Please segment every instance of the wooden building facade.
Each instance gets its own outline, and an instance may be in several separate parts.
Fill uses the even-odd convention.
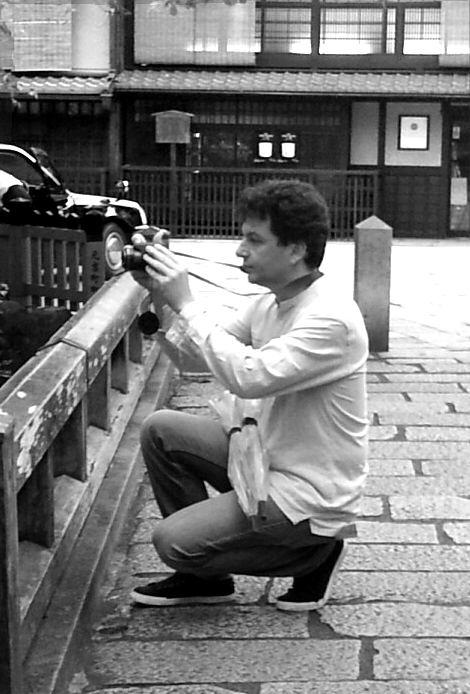
[[[234,3],[212,0],[187,8],[183,2],[166,3],[162,0],[129,0],[36,2],[7,3],[0,17],[11,39],[0,44],[4,80],[0,103],[0,140],[45,146],[72,187],[95,188],[105,169],[110,186],[126,170],[137,186],[130,194],[151,211],[151,221],[159,224],[162,209],[150,182],[172,164],[183,170],[184,204],[194,204],[201,173],[215,169],[224,180],[223,196],[235,190],[241,171],[253,171],[253,175],[313,175],[325,182],[325,172],[338,172],[327,181],[372,175],[376,178],[374,210],[402,236],[439,237],[469,235],[469,55],[468,2],[464,0],[388,0],[380,3],[370,0],[248,0]],[[155,114],[173,110],[191,114],[189,143],[174,146],[157,142]],[[44,24],[36,21],[41,10],[55,28],[47,39],[56,50],[44,50],[46,37],[36,36],[37,42],[19,40]],[[34,51],[41,55],[41,63],[34,61]]]

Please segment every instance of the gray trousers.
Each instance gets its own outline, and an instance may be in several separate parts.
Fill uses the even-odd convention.
[[[211,579],[223,578],[230,574],[241,574],[257,576],[302,576],[312,571],[325,561],[333,549],[335,539],[312,534],[307,520],[294,525],[269,498],[264,519],[249,518],[242,512],[227,475],[228,438],[219,423],[209,418],[167,410],[154,412],[144,423],[141,434],[142,451],[155,497],[164,518],[157,525],[153,534],[153,542],[157,552],[163,561],[176,571]],[[205,481],[221,493],[208,498]]]

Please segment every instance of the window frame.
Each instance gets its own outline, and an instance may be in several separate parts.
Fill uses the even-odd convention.
[[[380,51],[375,51],[364,55],[390,55],[395,54],[396,50],[397,17],[396,10],[396,5],[389,5],[386,3],[381,6],[374,6],[369,3],[360,2],[354,3],[333,3],[325,1],[320,3],[320,40],[324,29],[323,18],[323,12],[334,10],[362,10],[371,9],[381,11],[381,21],[376,23],[378,27],[380,23]],[[394,51],[387,54],[387,49],[388,37],[387,33],[388,27],[388,11],[395,8],[395,34]],[[320,53],[320,42],[318,45],[318,51],[320,55],[336,55],[347,56],[358,54],[340,53]],[[357,26],[361,27],[360,20]],[[357,37],[353,40],[359,40]]]
[[[386,9],[392,8],[396,9],[396,21],[394,45],[394,52],[389,53],[345,54],[319,54],[320,36],[320,23],[321,9],[327,7],[369,8],[375,6],[376,0],[358,0],[352,3],[344,0],[256,0],[256,35],[259,50],[255,54],[255,62],[253,67],[274,69],[293,68],[339,70],[344,69],[345,65],[350,69],[438,69],[440,55],[432,54],[403,54],[405,9],[414,8],[441,8],[443,0],[386,0]],[[264,12],[266,7],[283,7],[292,8],[309,8],[311,12],[311,54],[282,53],[264,50]],[[143,67],[134,61],[134,44],[136,40],[134,25],[134,7],[136,0],[123,0],[125,10],[123,19],[124,47],[124,67],[129,70]],[[149,63],[146,67],[161,68],[161,63]]]
[[[360,67],[367,61],[373,60],[372,68],[399,66],[403,68],[420,66],[425,67],[433,67],[438,65],[439,54],[404,53],[405,31],[405,14],[408,9],[441,9],[443,0],[387,0],[378,8],[382,11],[381,28],[381,51],[362,54],[334,53],[320,53],[320,44],[322,29],[322,13],[328,9],[377,9],[377,5],[370,0],[358,0],[354,3],[343,0],[257,0],[256,33],[258,43],[257,64],[261,67],[277,66],[334,67],[344,65],[345,60],[353,67]],[[266,9],[273,8],[305,9],[309,7],[311,14],[311,54],[284,53],[266,50],[265,27]],[[389,10],[395,10],[394,32],[389,32]],[[387,45],[393,40],[393,51],[387,52]]]

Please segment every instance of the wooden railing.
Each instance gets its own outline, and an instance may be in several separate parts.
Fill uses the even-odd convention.
[[[239,195],[244,187],[269,178],[294,178],[313,183],[323,193],[330,207],[333,237],[337,239],[352,238],[355,224],[377,212],[378,198],[377,172],[368,170],[349,171],[310,169],[258,169],[183,168],[124,166],[122,175],[130,181],[131,197],[138,200],[146,210],[150,223],[169,228],[176,236],[189,236],[227,238],[237,236],[236,203]]]
[[[172,370],[154,342],[143,338],[137,327],[136,320],[148,293],[126,272],[108,282],[57,332],[46,346],[24,365],[0,390],[0,691],[4,694],[24,694],[23,662],[56,586],[71,554],[89,511],[152,369],[163,369],[162,383],[167,383]]]
[[[88,242],[85,232],[81,230],[0,224],[0,281],[9,285],[10,297],[28,306],[62,306],[72,310],[79,308],[103,283],[105,278],[104,263],[102,255],[102,243]]]

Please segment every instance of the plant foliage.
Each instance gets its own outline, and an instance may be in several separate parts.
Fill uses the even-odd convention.
[[[207,4],[211,2],[211,0],[156,0],[164,3],[170,9],[170,13],[174,15],[177,14],[179,8],[183,7],[188,8],[194,8],[198,4]],[[237,2],[244,3],[248,0],[224,0],[225,5],[235,5]]]

